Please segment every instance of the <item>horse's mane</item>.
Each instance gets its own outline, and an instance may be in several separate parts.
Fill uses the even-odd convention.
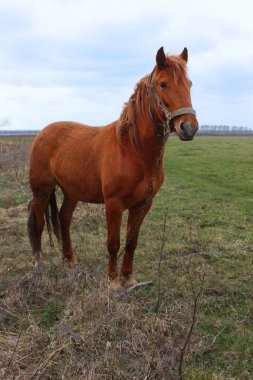
[[[120,140],[123,137],[128,135],[131,143],[133,146],[137,146],[139,142],[138,129],[136,123],[136,112],[139,111],[142,117],[145,114],[144,106],[145,96],[147,97],[149,90],[151,80],[154,69],[151,74],[149,74],[142,78],[135,86],[134,93],[130,96],[129,101],[125,103],[122,111],[120,117],[117,122],[117,133]],[[185,86],[189,88],[189,80],[187,74],[185,61],[179,56],[166,56],[166,69],[173,78],[175,82],[182,81]]]
[[[125,103],[122,111],[120,117],[117,122],[117,132],[120,139],[125,136],[128,135],[132,145],[137,146],[139,142],[138,129],[136,125],[136,110],[138,109],[143,116],[144,112],[144,92],[147,85],[147,81],[150,81],[150,73],[144,77],[136,84],[134,92],[130,97],[127,103]]]

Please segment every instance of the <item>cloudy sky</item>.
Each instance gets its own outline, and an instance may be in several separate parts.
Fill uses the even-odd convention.
[[[40,129],[51,122],[61,120],[74,120],[93,125],[104,125],[118,118],[123,104],[130,96],[137,81],[152,70],[155,63],[156,52],[162,45],[167,53],[179,54],[186,45],[189,52],[189,75],[193,83],[192,92],[193,106],[197,111],[200,124],[221,124],[253,127],[253,20],[253,4],[252,0],[117,0],[0,0],[0,123],[5,119],[9,119],[8,129]]]

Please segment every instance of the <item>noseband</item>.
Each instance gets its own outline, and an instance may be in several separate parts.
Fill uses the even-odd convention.
[[[163,135],[165,136],[172,132],[171,129],[171,120],[175,118],[176,117],[186,114],[191,114],[195,116],[196,116],[196,111],[192,108],[181,108],[171,112],[168,109],[162,101],[157,93],[155,85],[155,81],[154,76],[151,81],[151,92],[154,102],[155,110],[161,121],[161,123],[163,127]],[[162,110],[166,119],[166,121],[163,120],[159,115],[159,114],[156,103],[157,103]],[[157,124],[155,121],[153,114],[152,114],[150,105],[149,103],[149,108],[151,116],[155,125]]]

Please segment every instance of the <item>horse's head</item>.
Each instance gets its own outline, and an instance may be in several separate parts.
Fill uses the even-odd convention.
[[[151,84],[154,105],[160,119],[167,122],[171,131],[175,131],[182,141],[192,140],[198,128],[198,123],[196,118],[196,114],[192,107],[190,91],[192,84],[187,75],[186,66],[188,58],[188,52],[186,47],[179,56],[166,56],[162,47],[158,51],[156,57],[156,62],[157,64],[153,72]]]

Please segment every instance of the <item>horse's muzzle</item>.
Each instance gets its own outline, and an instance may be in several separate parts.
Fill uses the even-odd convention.
[[[189,122],[187,121],[183,121],[185,122],[181,122],[180,127],[179,125],[180,133],[178,133],[180,139],[184,141],[188,141],[192,140],[194,136],[198,129],[198,125],[193,125]]]

